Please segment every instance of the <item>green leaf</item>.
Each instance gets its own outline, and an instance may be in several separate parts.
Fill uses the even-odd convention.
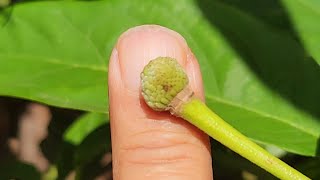
[[[111,146],[110,127],[108,123],[107,125],[105,125],[101,126],[87,136],[76,149],[75,152],[75,163],[77,166],[81,166],[86,164],[93,160],[92,159],[96,158],[105,153],[111,151]]]
[[[70,125],[80,116],[80,112],[76,111],[67,110],[59,108],[55,108],[51,107],[50,109],[51,113],[51,119],[48,128],[48,135],[41,143],[41,148],[43,153],[50,162],[54,164],[58,162],[62,155],[63,156],[65,152],[69,152],[69,151],[74,145],[68,142],[64,141],[63,135]]]
[[[101,164],[101,160],[103,157],[103,156],[92,159],[93,160],[88,163],[81,166],[76,169],[75,168],[76,177],[75,175],[75,180],[82,180],[95,179],[99,179],[96,177],[103,175],[105,180],[106,179],[112,179],[112,163],[110,163],[105,166]],[[108,177],[109,174],[109,178]]]
[[[106,10],[105,2],[97,2],[91,4],[87,2],[34,2],[30,3],[17,4],[14,8],[9,16],[5,13],[5,17],[10,18],[0,30],[0,64],[1,68],[0,85],[0,91],[2,95],[15,96],[35,100],[57,106],[103,112],[107,110],[107,61],[112,44],[104,23],[104,10]],[[101,8],[98,4],[105,4]],[[36,11],[29,11],[34,8]]]
[[[244,172],[247,172],[252,174],[258,178],[255,179],[272,180],[278,179],[272,175],[258,166],[247,160],[241,156],[231,151],[216,141],[211,141],[212,146],[211,147],[213,166],[214,164],[214,179],[232,179],[251,180],[244,177]]]
[[[0,179],[26,179],[26,178],[30,179],[39,180],[41,179],[41,175],[35,167],[29,164],[24,163],[17,160],[9,160],[5,161],[2,161],[0,165],[1,170],[0,173]]]
[[[234,7],[241,10],[242,11],[249,14],[250,16],[254,16],[259,19],[259,20],[264,22],[282,29],[282,30],[286,30],[291,31],[291,26],[289,18],[287,16],[287,12],[283,7],[281,1],[277,0],[260,1],[254,0],[248,0],[244,1],[238,0],[215,0]]]
[[[61,146],[58,152],[57,153],[57,159],[53,162],[58,173],[58,178],[54,178],[57,179],[66,179],[67,176],[73,171],[75,167],[74,160],[74,154],[76,147],[73,145],[67,142],[61,142],[63,143],[59,144]]]
[[[302,172],[312,179],[320,179],[320,170],[319,172],[320,166],[320,159],[318,158],[308,158],[310,159],[305,159],[304,161],[294,164],[295,165],[294,167],[301,172]]]
[[[42,177],[42,180],[50,180],[57,179],[58,175],[58,171],[56,166],[52,165],[51,165],[47,171],[47,172],[44,173]]]
[[[148,1],[112,0],[108,1],[80,2],[42,2],[17,4],[9,17],[4,15],[1,19],[9,18],[5,24],[0,30],[0,95],[15,96],[40,101],[51,105],[91,111],[107,113],[108,108],[107,89],[107,65],[111,50],[118,36],[127,29],[137,25],[150,23],[163,25],[180,33],[184,36],[200,62],[205,88],[207,104],[235,127],[254,140],[267,144],[276,145],[286,150],[305,155],[314,156],[319,152],[318,141],[320,134],[320,71],[319,66],[310,59],[305,57],[304,48],[294,38],[291,33],[279,29],[234,6],[215,1],[202,1],[182,0],[178,3],[170,0]]]
[[[80,144],[85,137],[91,132],[95,130],[96,128],[105,123],[108,122],[108,119],[105,114],[97,113],[88,113],[83,115],[78,119],[68,128],[64,134],[64,140],[74,145],[76,145]]]
[[[280,30],[262,22],[238,9],[219,2],[201,1],[200,5],[211,24],[218,28],[221,34],[215,33],[210,40],[207,35],[207,41],[216,41],[215,46],[210,46],[213,50],[204,50],[210,59],[198,55],[203,72],[206,90],[207,104],[231,124],[245,134],[259,143],[276,145],[288,151],[306,155],[315,155],[319,154],[318,140],[320,133],[320,106],[320,69],[318,65],[304,56],[304,49],[297,43],[289,32]],[[201,38],[197,37],[198,42],[204,42]],[[201,60],[206,59],[206,64]]]
[[[298,34],[302,40],[302,42],[305,46],[307,51],[313,56],[320,66],[320,25],[319,21],[320,15],[320,1],[316,0],[282,0],[284,6],[286,7]]]
[[[78,180],[87,179],[93,179],[99,175],[103,173],[110,172],[112,171],[112,163],[105,164],[106,162],[102,163],[102,159],[104,159],[106,154],[111,155],[111,143],[110,128],[110,124],[104,124],[96,129],[87,136],[76,148],[74,156],[74,161],[76,173],[75,179],[80,179]]]

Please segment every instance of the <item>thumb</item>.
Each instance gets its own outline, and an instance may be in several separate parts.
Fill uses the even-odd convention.
[[[133,28],[124,33],[119,39],[111,56],[109,67],[109,79],[108,81],[109,87],[110,112],[114,176],[114,179],[131,179],[135,180],[146,179],[212,179],[211,157],[210,155],[209,140],[206,135],[195,127],[183,120],[172,116],[166,112],[155,112],[148,107],[141,98],[140,73],[144,67],[150,60],[160,56],[167,57],[174,57],[184,67],[189,77],[190,84],[198,97],[203,98],[202,80],[198,64],[184,40],[178,33],[162,27],[153,25],[146,25]]]

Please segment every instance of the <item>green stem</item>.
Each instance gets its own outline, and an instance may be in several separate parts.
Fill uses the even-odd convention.
[[[180,116],[206,133],[218,141],[237,153],[259,166],[272,174],[277,177],[284,180],[306,180],[310,179],[298,171],[288,165],[276,157],[272,155],[258,145],[253,142],[246,137],[227,123],[221,118],[216,114],[209,109],[204,103],[199,100],[195,98],[192,98],[180,107],[179,116]]]

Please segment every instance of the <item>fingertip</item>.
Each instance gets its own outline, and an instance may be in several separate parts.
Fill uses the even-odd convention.
[[[203,97],[201,74],[196,60],[183,37],[178,33],[166,28],[155,25],[144,25],[129,29],[121,35],[111,55],[109,66],[109,88],[110,116],[112,140],[112,144],[113,168],[115,179],[130,176],[131,179],[140,179],[149,173],[150,177],[159,177],[159,175],[167,175],[172,172],[177,172],[179,177],[182,174],[187,174],[189,179],[198,179],[201,177],[207,177],[202,179],[210,179],[212,175],[210,152],[208,137],[198,129],[185,121],[174,117],[167,113],[161,113],[152,111],[141,102],[140,83],[140,74],[147,63],[151,60],[160,56],[175,58],[182,66],[186,71],[190,80],[190,85],[199,97]],[[188,169],[197,169],[198,174],[191,173]]]
[[[185,42],[181,36],[177,33],[173,31],[163,27],[155,25],[145,25],[136,27],[130,29],[121,35],[116,46],[118,53],[121,74],[123,78],[123,82],[127,89],[131,91],[138,92],[140,85],[140,74],[146,64],[151,60],[161,56],[164,57],[171,57],[176,59],[181,65],[185,67],[187,58],[186,53],[187,47]]]
[[[122,86],[122,76],[120,70],[119,60],[118,56],[118,52],[116,48],[115,47],[112,51],[109,62],[108,77],[108,81],[109,93],[110,95],[110,91],[111,91],[114,89],[120,89]]]
[[[205,101],[204,89],[203,84],[201,71],[200,66],[197,59],[196,58],[190,49],[189,52],[187,56],[188,62],[186,66],[186,70],[187,72],[190,84],[189,84],[191,88],[194,91],[195,95],[203,101]]]

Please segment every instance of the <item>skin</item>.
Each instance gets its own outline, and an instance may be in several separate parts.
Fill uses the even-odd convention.
[[[239,132],[227,123],[221,118],[207,107],[202,101],[195,97],[192,97],[192,93],[185,93],[188,83],[188,78],[183,69],[175,59],[168,57],[159,57],[149,62],[145,67],[141,74],[142,94],[148,106],[157,111],[166,111],[170,110],[172,114],[183,118],[197,127],[218,141],[249,160],[279,178],[286,180],[308,180],[309,178],[305,176],[276,157],[272,155]],[[179,103],[173,103],[178,99]]]
[[[187,73],[190,85],[198,98],[203,99],[203,85],[198,63],[183,38],[177,33],[173,31],[159,26],[148,25],[133,28],[121,35],[111,55],[109,67],[109,93],[112,145],[113,175],[115,180],[124,179],[136,180],[147,179],[177,179],[192,180],[197,179],[206,180],[213,179],[212,174],[211,157],[209,139],[207,135],[194,126],[180,118],[175,117],[166,112],[156,112],[149,108],[144,101],[141,94],[140,78],[140,74],[144,67],[150,60],[160,56],[175,58]]]

